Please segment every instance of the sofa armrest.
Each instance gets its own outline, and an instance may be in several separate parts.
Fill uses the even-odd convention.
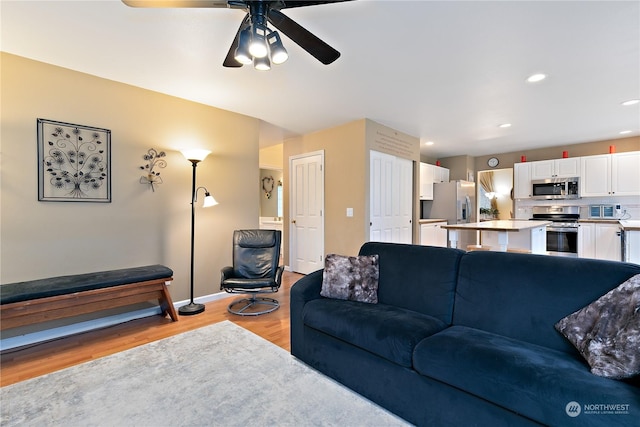
[[[305,304],[309,301],[316,299],[321,298],[320,293],[322,285],[323,270],[318,270],[307,275],[296,282],[290,289],[290,322],[291,344],[291,354],[297,357],[302,357],[304,346],[304,339],[303,334],[304,330],[303,317],[303,312]]]

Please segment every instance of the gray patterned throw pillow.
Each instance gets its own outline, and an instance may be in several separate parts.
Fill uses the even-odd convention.
[[[378,289],[379,269],[378,265],[379,255],[374,255],[353,257],[333,254],[326,255],[322,285],[321,296],[329,298],[357,301],[376,304],[378,301],[377,293]]]
[[[554,327],[560,332],[574,345],[590,365],[592,373],[599,376],[616,379],[629,378],[640,374],[640,275],[636,275],[587,306],[560,320]]]

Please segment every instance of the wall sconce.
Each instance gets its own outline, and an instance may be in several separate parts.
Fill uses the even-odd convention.
[[[201,189],[205,190],[205,195],[203,207],[207,207],[214,206],[218,204],[205,187],[196,187],[196,168],[198,163],[206,158],[210,151],[206,150],[183,150],[182,153],[192,164],[192,187],[191,210],[191,239],[190,292],[190,303],[177,309],[180,315],[193,315],[201,313],[205,310],[204,304],[196,304],[194,301],[194,248],[195,226],[195,204],[197,200],[197,191]]]
[[[152,147],[142,158],[149,163],[140,167],[140,169],[147,170],[147,175],[143,175],[140,179],[140,184],[149,184],[153,192],[155,191],[154,186],[162,183],[163,181],[160,176],[160,172],[154,171],[154,167],[163,168],[167,167],[167,162],[162,159],[167,154],[163,151],[159,152]]]

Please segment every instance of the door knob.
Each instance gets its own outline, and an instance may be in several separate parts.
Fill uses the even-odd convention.
[[[291,222],[292,224],[296,224],[296,220],[292,220]]]

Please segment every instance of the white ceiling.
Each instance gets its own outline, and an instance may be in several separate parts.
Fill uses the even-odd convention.
[[[427,156],[440,157],[465,154],[473,156],[624,137],[618,133],[626,129],[640,135],[640,106],[623,107],[620,102],[640,97],[640,1],[381,1],[365,0],[284,10],[285,14],[343,53],[334,64],[324,66],[283,35],[291,59],[263,73],[248,67],[229,69],[221,65],[244,15],[242,11],[229,9],[133,9],[116,0],[98,1],[1,1],[1,49],[7,52],[252,116],[266,121],[263,143],[267,144],[292,135],[309,133],[365,117],[434,144],[421,150]],[[526,83],[525,78],[540,71],[550,76],[538,84]],[[512,123],[508,129],[497,128],[500,123]]]

